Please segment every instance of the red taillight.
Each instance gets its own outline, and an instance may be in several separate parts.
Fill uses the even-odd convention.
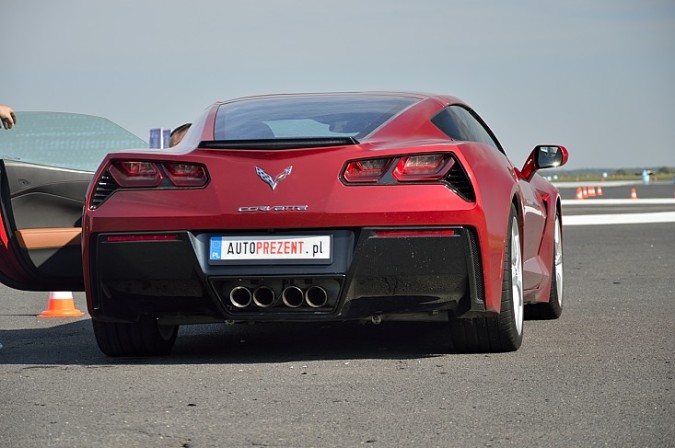
[[[208,180],[204,166],[200,165],[183,163],[166,163],[164,166],[169,180],[175,185],[179,187],[199,187],[205,185]]]
[[[433,153],[398,156],[393,156],[389,158],[384,158],[349,161],[343,172],[342,177],[346,183],[364,183],[390,185],[400,182],[437,182],[442,180],[455,164],[455,160],[450,153]]]
[[[172,186],[166,182],[162,184],[165,177],[176,187],[182,188],[199,187],[206,185],[208,178],[206,169],[203,165],[197,164],[177,162],[178,163],[141,161],[114,161],[111,165],[109,169],[110,174],[120,187],[125,188],[151,188],[160,186],[168,188]]]
[[[150,162],[138,161],[117,161],[111,165],[109,171],[114,180],[122,187],[127,188],[138,188],[157,187],[161,182],[163,177],[156,164]]]
[[[432,181],[442,179],[455,160],[447,154],[426,154],[412,156],[402,157],[394,168],[393,175],[397,180],[402,182],[419,181]]]
[[[174,241],[178,240],[178,234],[137,234],[135,235],[109,235],[105,237],[105,242],[128,242],[151,241]]]
[[[449,229],[422,229],[418,230],[410,229],[406,229],[402,230],[385,230],[375,231],[375,237],[403,238],[414,237],[431,237],[454,236],[456,231]]]
[[[365,160],[349,162],[343,173],[344,179],[348,182],[356,182],[360,183],[367,182],[377,182],[387,170],[391,162],[391,159],[372,159],[370,160]]]

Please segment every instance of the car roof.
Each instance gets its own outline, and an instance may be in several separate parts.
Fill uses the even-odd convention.
[[[325,92],[308,92],[268,94],[245,96],[216,102],[216,105],[220,105],[233,102],[244,101],[249,101],[264,100],[276,98],[291,98],[295,97],[302,98],[317,96],[331,96],[335,97],[344,96],[385,96],[414,98],[419,100],[430,99],[434,99],[447,104],[453,103],[464,103],[459,99],[453,96],[411,91],[391,91],[383,90],[381,91],[347,91]]]

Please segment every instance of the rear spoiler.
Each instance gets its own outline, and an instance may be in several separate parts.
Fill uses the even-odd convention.
[[[203,141],[199,144],[199,148],[204,149],[263,150],[273,150],[296,149],[354,145],[359,144],[357,140],[352,137],[323,137],[321,138],[286,138],[235,140],[223,140]]]

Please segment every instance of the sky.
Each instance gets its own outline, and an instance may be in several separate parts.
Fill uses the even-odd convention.
[[[675,166],[675,0],[278,0],[0,0],[0,103],[8,104],[18,111],[52,111],[80,113],[105,117],[147,140],[150,127],[172,128],[197,119],[211,103],[241,96],[274,93],[385,90],[418,91],[452,95],[465,101],[489,124],[514,164],[520,167],[536,144],[562,144],[571,152],[567,169]]]

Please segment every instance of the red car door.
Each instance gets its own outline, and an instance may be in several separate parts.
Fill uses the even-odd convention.
[[[86,189],[93,174],[3,159],[0,163],[0,214],[2,218],[0,225],[0,280],[10,287],[28,290],[79,290],[83,288],[80,233],[82,211]]]
[[[0,282],[17,289],[30,290],[62,290],[75,291],[83,289],[81,238],[81,222],[86,191],[95,169],[108,151],[130,148],[141,148],[147,146],[142,140],[106,119],[84,115],[48,112],[19,112],[14,129],[0,132]]]
[[[544,265],[539,255],[545,226],[547,219],[547,213],[546,204],[543,202],[541,192],[536,190],[535,186],[529,181],[520,180],[524,212],[523,264],[523,281],[525,290],[531,290],[539,287],[540,284],[548,273],[549,266]]]
[[[556,188],[542,177],[536,173],[537,170],[562,166],[566,163],[568,156],[567,148],[556,145],[538,145],[529,156],[523,168],[519,173],[524,215],[523,274],[523,282],[525,291],[533,291],[538,289],[547,282],[551,275],[553,248],[553,237],[557,192]]]

